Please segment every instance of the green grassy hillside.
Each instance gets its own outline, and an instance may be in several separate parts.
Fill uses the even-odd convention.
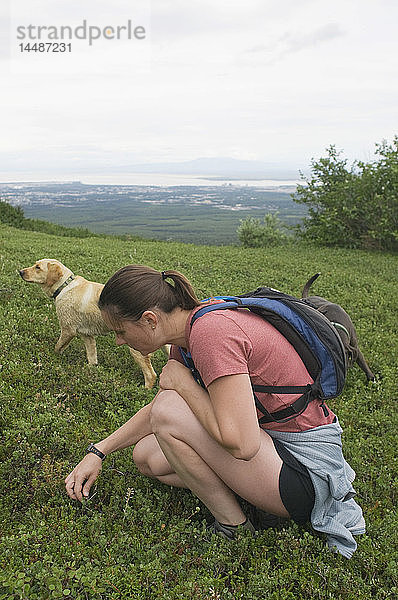
[[[19,230],[0,225],[0,377],[1,412],[0,511],[2,534],[0,553],[0,600],[65,598],[74,600],[187,599],[207,600],[268,599],[381,599],[397,597],[397,432],[397,304],[398,290],[397,255],[300,247],[247,250],[236,247],[208,247],[170,243],[96,238],[76,239]],[[350,371],[344,395],[330,403],[343,425],[345,456],[357,473],[355,487],[367,521],[367,535],[358,537],[359,549],[350,561],[327,551],[324,540],[309,529],[290,524],[280,531],[267,530],[256,538],[245,537],[233,543],[206,539],[203,528],[209,512],[187,492],[168,488],[140,476],[131,460],[131,448],[107,458],[92,499],[81,506],[67,498],[62,481],[83,456],[87,445],[114,430],[154,396],[155,391],[144,390],[141,371],[132,363],[126,348],[116,348],[112,335],[98,339],[99,367],[87,367],[82,343],[76,339],[61,357],[53,353],[59,332],[53,304],[35,285],[24,283],[16,271],[43,257],[57,258],[87,279],[104,282],[119,267],[132,262],[147,264],[159,269],[178,269],[190,278],[200,296],[244,292],[264,283],[298,296],[306,279],[319,270],[323,273],[313,290],[343,305],[354,319],[364,355],[380,377],[376,385],[366,386],[364,374],[356,367]],[[160,352],[153,361],[158,373],[165,360]]]

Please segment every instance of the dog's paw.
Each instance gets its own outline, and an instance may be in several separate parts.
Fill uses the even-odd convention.
[[[157,376],[153,377],[144,376],[144,387],[147,389],[152,389],[154,386],[156,381],[156,377]]]
[[[367,381],[367,385],[370,386],[379,386],[382,382],[382,375],[378,373],[377,372],[374,376],[373,374],[373,378],[368,378]]]

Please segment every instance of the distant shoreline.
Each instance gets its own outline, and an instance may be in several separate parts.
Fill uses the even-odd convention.
[[[225,186],[267,188],[276,191],[280,188],[292,190],[300,183],[299,179],[294,180],[273,178],[246,177],[232,176],[228,177],[205,175],[182,175],[159,173],[101,174],[71,174],[67,176],[59,175],[50,180],[47,173],[26,173],[16,180],[14,173],[12,176],[0,175],[0,187],[16,186],[61,185],[102,185],[125,186],[168,187],[188,186],[197,187],[216,187]]]

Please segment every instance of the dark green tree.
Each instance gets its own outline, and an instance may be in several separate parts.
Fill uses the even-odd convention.
[[[390,145],[385,141],[375,146],[377,159],[372,162],[355,161],[351,167],[347,168],[347,160],[341,157],[341,153],[333,145],[327,149],[327,157],[311,162],[311,178],[302,177],[306,185],[299,185],[292,199],[308,206],[308,215],[298,227],[298,233],[302,238],[326,245],[393,250],[398,250],[398,135]]]

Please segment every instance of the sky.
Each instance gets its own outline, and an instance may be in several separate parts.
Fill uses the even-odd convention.
[[[68,0],[2,0],[0,16],[0,180],[22,180],[33,173],[49,179],[58,176],[67,178],[77,173],[111,173],[130,164],[185,161],[203,157],[228,157],[244,160],[255,160],[296,170],[307,168],[312,159],[325,155],[325,149],[333,143],[348,159],[373,160],[375,144],[398,134],[398,35],[398,3],[394,0],[117,0]],[[145,39],[126,39],[126,30],[120,30],[120,39],[72,40],[72,51],[63,53],[21,52],[19,45],[36,41],[17,38],[17,28],[29,26],[56,27],[98,26],[103,29],[125,25],[128,21],[145,29]]]

